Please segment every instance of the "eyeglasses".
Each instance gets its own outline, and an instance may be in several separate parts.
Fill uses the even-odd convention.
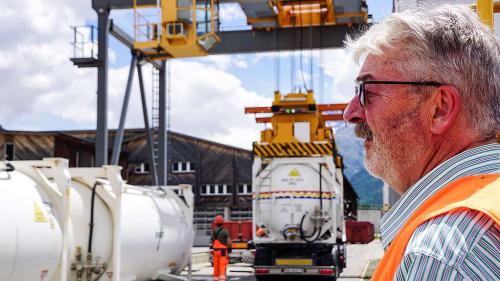
[[[436,82],[431,81],[425,82],[400,81],[372,81],[368,80],[370,81],[357,81],[356,85],[355,86],[355,95],[358,96],[361,106],[364,107],[366,102],[366,100],[365,85],[370,84],[380,84],[401,85],[406,85],[427,86],[442,86],[443,84]]]

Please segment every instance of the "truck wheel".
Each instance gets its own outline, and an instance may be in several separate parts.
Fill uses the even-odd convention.
[[[271,276],[255,276],[255,279],[258,281],[272,281],[273,279],[273,277]]]

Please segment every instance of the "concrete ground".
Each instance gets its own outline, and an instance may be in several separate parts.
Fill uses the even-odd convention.
[[[370,278],[377,259],[381,258],[383,254],[383,251],[380,240],[377,239],[368,244],[347,244],[347,267],[341,275],[340,281],[366,280]],[[193,257],[192,280],[200,281],[203,280],[212,280],[212,268],[208,260],[208,248],[193,248]],[[248,264],[241,263],[237,264],[231,264],[228,268],[228,280],[233,281],[254,281],[256,280],[253,274],[253,268]],[[188,272],[183,272],[182,275],[186,276]]]

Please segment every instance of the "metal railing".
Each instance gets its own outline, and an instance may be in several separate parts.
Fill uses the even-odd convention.
[[[92,25],[83,25],[81,26],[72,26],[71,29],[73,29],[74,36],[73,37],[73,42],[69,43],[73,46],[73,58],[97,58],[98,42],[97,37],[98,33],[97,31],[97,27]]]

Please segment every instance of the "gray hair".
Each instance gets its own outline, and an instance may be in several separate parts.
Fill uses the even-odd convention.
[[[400,73],[421,81],[429,80],[452,85],[459,91],[462,99],[462,113],[473,130],[481,137],[488,138],[494,136],[496,131],[500,130],[500,41],[487,26],[481,23],[480,19],[469,7],[461,5],[443,5],[435,9],[429,10],[409,10],[399,13],[394,13],[377,24],[373,25],[367,32],[357,38],[350,37],[345,41],[346,47],[354,49],[354,59],[359,62],[361,56],[365,54],[380,56],[384,55],[384,50],[389,49],[400,48],[398,55],[399,59],[395,64],[396,68]]]

